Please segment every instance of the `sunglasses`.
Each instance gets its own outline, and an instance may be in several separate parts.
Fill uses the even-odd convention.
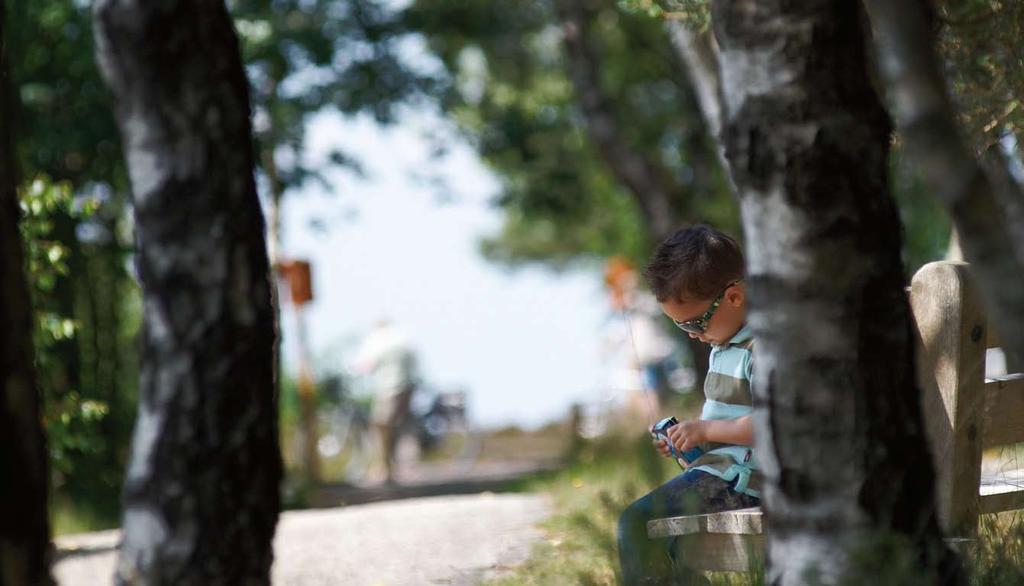
[[[728,284],[716,298],[714,298],[708,310],[698,317],[690,320],[680,321],[672,320],[675,325],[682,330],[690,334],[702,334],[707,330],[710,321],[721,303],[727,290],[741,281],[739,279]]]

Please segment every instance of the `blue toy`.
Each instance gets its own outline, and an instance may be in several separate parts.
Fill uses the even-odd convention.
[[[664,440],[668,446],[672,455],[676,460],[680,467],[684,469],[704,453],[700,447],[695,447],[681,453],[675,447],[668,436],[667,430],[679,422],[674,416],[663,419],[653,426],[651,430],[652,436],[656,439]]]

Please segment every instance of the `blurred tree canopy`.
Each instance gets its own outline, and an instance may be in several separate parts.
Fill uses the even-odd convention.
[[[502,190],[495,203],[506,214],[502,232],[482,242],[485,256],[510,265],[536,261],[560,268],[574,261],[625,253],[642,262],[659,236],[652,234],[636,195],[631,193],[594,139],[571,72],[581,65],[567,58],[559,12],[551,1],[525,0],[498,3],[427,0],[412,3],[404,16],[409,29],[422,34],[445,68],[439,94],[441,106],[500,179]],[[619,10],[613,1],[604,1],[584,13],[585,27],[598,75],[591,90],[601,95],[606,116],[616,128],[617,141],[655,169],[675,200],[677,221],[710,221],[737,232],[736,208],[712,154],[682,70],[676,61],[661,22]]]
[[[404,31],[394,14],[372,0],[233,0],[229,3],[242,46],[243,58],[250,79],[258,164],[267,183],[263,198],[269,202],[269,233],[272,261],[276,261],[276,248],[280,235],[279,199],[289,190],[302,187],[307,181],[315,181],[331,193],[334,187],[323,177],[324,165],[336,165],[362,176],[357,154],[333,150],[326,161],[309,160],[305,152],[305,133],[310,116],[329,107],[347,115],[370,113],[378,123],[389,124],[395,120],[397,106],[429,92],[433,79],[399,57]]]
[[[711,146],[677,55],[671,49],[664,19],[680,19],[697,29],[708,25],[707,3],[702,0],[638,0],[589,2],[525,0],[501,3],[473,3],[425,0],[413,2],[403,16],[408,30],[423,35],[430,49],[445,67],[436,92],[442,108],[499,178],[502,190],[495,202],[506,218],[500,232],[481,242],[486,257],[509,266],[535,262],[558,268],[577,262],[623,253],[643,263],[658,238],[645,224],[641,206],[601,153],[587,129],[588,120],[571,76],[579,64],[566,55],[564,22],[557,7],[587,5],[589,41],[599,61],[599,85],[621,130],[621,140],[663,171],[679,203],[676,223],[706,221],[738,235],[739,229],[736,208],[723,175],[711,153]],[[943,210],[928,195],[897,147],[893,155],[893,187],[906,228],[905,256],[909,272],[945,254],[951,226]],[[970,30],[949,26],[946,39],[965,34],[984,36],[986,30]],[[966,61],[972,53],[980,64],[988,59],[968,49],[975,45],[960,39]],[[1011,42],[1001,49],[1003,69],[1011,66]],[[988,100],[989,110],[1008,107],[1005,98]],[[1010,28],[996,37],[1007,41],[1013,34]]]

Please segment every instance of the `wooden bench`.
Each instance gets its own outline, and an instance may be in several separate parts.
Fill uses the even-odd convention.
[[[935,465],[941,523],[946,534],[971,538],[977,529],[978,515],[1024,508],[1024,470],[998,470],[982,475],[982,454],[985,449],[1024,442],[1024,374],[1014,374],[985,379],[986,350],[999,344],[988,330],[979,295],[964,263],[943,261],[924,265],[913,278],[909,293],[918,339],[918,376],[922,391],[922,407]],[[763,566],[766,526],[759,508],[712,514],[655,519],[647,524],[649,537],[675,537],[680,558],[689,566],[704,571],[749,571]]]

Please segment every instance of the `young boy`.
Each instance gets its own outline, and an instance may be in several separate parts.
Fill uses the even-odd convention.
[[[624,585],[707,584],[702,575],[686,568],[672,553],[673,539],[648,539],[646,525],[650,519],[681,515],[710,513],[759,505],[761,479],[752,452],[752,397],[750,388],[753,340],[747,324],[743,255],[734,239],[708,226],[699,225],[680,230],[661,244],[644,273],[664,313],[692,337],[712,346],[704,391],[706,400],[699,420],[680,422],[667,431],[672,443],[680,453],[699,446],[704,452],[679,475],[627,507],[619,519],[618,544]],[[669,456],[669,448],[664,442],[654,442],[661,453]]]

